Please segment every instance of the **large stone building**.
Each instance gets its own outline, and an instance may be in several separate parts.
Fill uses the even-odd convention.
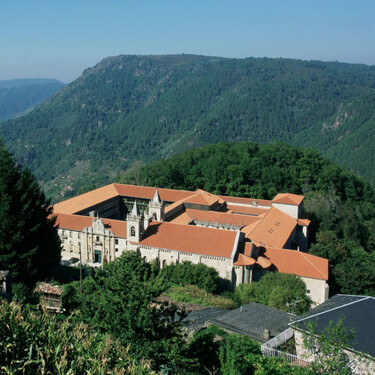
[[[58,230],[62,243],[64,252],[76,257],[81,256],[83,262],[105,263],[114,259],[127,251],[135,251],[148,262],[159,259],[161,266],[187,261],[194,263],[203,263],[217,269],[221,278],[229,281],[232,286],[256,281],[269,270],[297,274],[305,281],[309,295],[316,305],[328,299],[328,260],[307,253],[309,219],[303,218],[303,196],[291,194],[278,194],[272,201],[264,200],[214,195],[202,190],[188,191],[116,184],[111,184],[54,205],[54,213],[57,217]]]

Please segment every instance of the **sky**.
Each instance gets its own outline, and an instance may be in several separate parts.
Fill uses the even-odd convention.
[[[19,78],[55,78],[67,83],[77,78],[83,70],[94,65],[106,57],[124,54],[136,54],[140,55],[189,53],[203,55],[240,58],[249,57],[279,57],[309,60],[334,61],[375,65],[375,0],[157,0],[47,0],[0,0],[0,80]]]

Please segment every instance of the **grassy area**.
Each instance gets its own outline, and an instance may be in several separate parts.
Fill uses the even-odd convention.
[[[204,290],[192,285],[188,285],[186,286],[179,286],[173,287],[164,293],[167,295],[173,300],[177,302],[182,302],[200,305],[210,307],[214,307],[226,309],[232,309],[236,307],[235,301],[225,297],[219,296],[209,293]]]

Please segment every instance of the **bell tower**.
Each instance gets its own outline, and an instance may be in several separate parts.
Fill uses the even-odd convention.
[[[164,216],[164,203],[160,198],[158,191],[156,188],[154,198],[149,202],[149,215],[152,216],[152,220],[161,221],[163,220]]]
[[[127,239],[130,241],[139,242],[142,233],[143,225],[142,215],[139,212],[137,203],[135,200],[132,210],[127,216]]]

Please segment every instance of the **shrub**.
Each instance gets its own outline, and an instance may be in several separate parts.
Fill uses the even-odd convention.
[[[234,301],[228,298],[211,294],[204,290],[196,286],[192,285],[185,285],[187,286],[174,287],[167,291],[166,294],[171,297],[174,301],[179,302],[191,303],[194,304],[211,307],[216,307],[226,309],[232,309],[236,307],[236,305]]]
[[[262,304],[282,310],[295,313],[300,314],[306,311],[310,308],[311,302],[310,298],[306,295],[306,286],[302,279],[297,275],[271,272],[261,278],[258,282],[254,282],[250,284],[241,284],[235,288],[234,299],[240,303],[243,304],[254,302]],[[294,304],[297,300],[298,302]]]
[[[219,276],[217,271],[213,268],[207,266],[203,264],[199,264],[195,265],[190,262],[185,262],[178,264],[173,264],[165,267],[161,270],[160,275],[162,277],[167,281],[173,284],[185,286],[186,285],[194,285],[211,293],[217,292],[218,288]]]

